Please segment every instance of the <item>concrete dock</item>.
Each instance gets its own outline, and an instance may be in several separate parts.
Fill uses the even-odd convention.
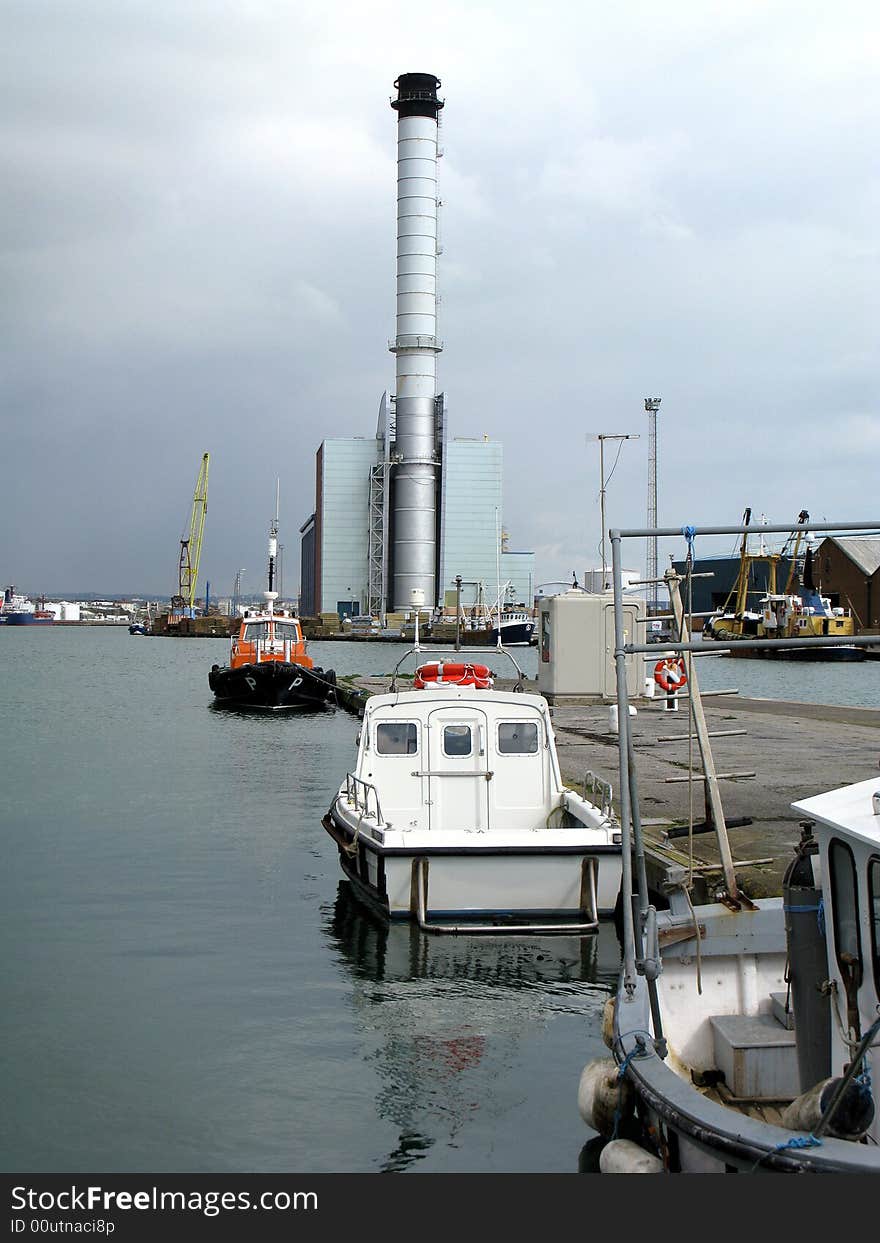
[[[718,781],[726,821],[752,820],[749,824],[728,829],[738,884],[752,898],[781,894],[782,878],[800,834],[799,817],[790,808],[793,801],[877,775],[880,791],[880,710],[703,694],[703,705],[717,774],[755,774]],[[699,749],[685,698],[675,712],[665,711],[663,699],[636,701],[637,714],[631,721],[643,825],[650,850],[649,869],[657,877],[670,861],[693,869],[693,900],[710,900],[722,879],[715,832],[688,834],[688,826],[706,821],[703,781],[688,780],[689,750],[695,772],[701,772]],[[618,749],[608,701],[555,702],[552,712],[563,779],[571,788],[581,789],[588,770],[612,785],[617,810],[619,785]],[[341,686],[340,705],[360,715],[368,695],[388,692],[388,677],[352,677]],[[513,684],[499,679],[495,688],[508,690]],[[537,693],[535,681],[526,681],[526,691]]]

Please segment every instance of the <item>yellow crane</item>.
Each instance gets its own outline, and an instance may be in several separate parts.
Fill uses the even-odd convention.
[[[790,595],[794,588],[799,571],[798,559],[801,545],[804,534],[803,525],[809,521],[809,514],[805,509],[798,514],[798,527],[789,538],[783,550],[784,556],[793,542],[793,549],[791,556],[790,571],[784,589],[784,594]]]
[[[188,535],[185,529],[180,541],[179,568],[179,593],[171,598],[171,617],[193,616],[203,533],[207,508],[208,477],[210,454],[205,452],[202,459],[195,487]]]

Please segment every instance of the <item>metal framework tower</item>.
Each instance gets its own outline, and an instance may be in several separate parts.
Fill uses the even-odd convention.
[[[384,461],[371,468],[370,473],[368,501],[369,511],[368,585],[367,611],[373,616],[379,617],[383,624],[385,619],[385,603],[387,507],[388,462]]]
[[[649,420],[649,467],[647,517],[647,528],[657,528],[657,415],[662,399],[658,397],[645,397],[644,404]],[[647,540],[646,571],[646,581],[649,585],[648,596],[653,612],[658,612],[658,575],[657,536],[649,536]]]

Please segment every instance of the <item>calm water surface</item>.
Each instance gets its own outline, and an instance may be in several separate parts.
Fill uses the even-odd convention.
[[[4,771],[1,1052],[6,1089],[0,1132],[0,1167],[7,1171],[577,1171],[588,1133],[576,1110],[577,1079],[586,1060],[605,1053],[599,1034],[602,1008],[617,971],[618,945],[610,927],[597,938],[529,940],[438,939],[372,921],[354,902],[320,820],[340,779],[353,763],[357,720],[340,710],[268,719],[213,710],[206,672],[227,651],[223,641],[134,638],[124,629],[0,629],[3,696],[0,742]],[[343,671],[388,671],[403,647],[336,643],[311,646],[316,661]]]
[[[6,1085],[0,1164],[6,1171],[576,1171],[590,1136],[576,1112],[576,1087],[583,1063],[606,1052],[599,1036],[602,1006],[616,975],[619,948],[610,927],[593,939],[500,940],[427,938],[408,927],[377,924],[353,902],[320,819],[338,782],[353,762],[357,720],[340,710],[272,719],[213,710],[206,672],[226,651],[223,641],[134,638],[122,629],[0,629],[3,697],[0,732],[4,771],[3,999],[0,1048]],[[703,687],[738,686],[744,695],[877,705],[880,664],[809,666],[712,658],[700,665]],[[316,642],[312,656],[342,672],[388,672],[405,647]],[[537,653],[517,649],[517,658],[533,677]]]

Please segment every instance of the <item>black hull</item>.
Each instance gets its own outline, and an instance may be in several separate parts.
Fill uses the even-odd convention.
[[[754,658],[797,661],[834,663],[847,662],[858,662],[866,659],[864,649],[855,647],[817,647],[799,648],[794,647],[763,650],[745,646],[742,650],[732,648],[729,654],[738,658]]]
[[[535,628],[533,623],[517,622],[503,625],[500,632],[502,646],[529,646],[536,643]],[[493,627],[490,631],[490,644],[497,644],[499,633],[498,627]]]
[[[265,661],[236,668],[214,666],[208,674],[209,684],[218,705],[269,711],[319,706],[335,702],[336,680],[334,670],[310,669],[294,663]]]

